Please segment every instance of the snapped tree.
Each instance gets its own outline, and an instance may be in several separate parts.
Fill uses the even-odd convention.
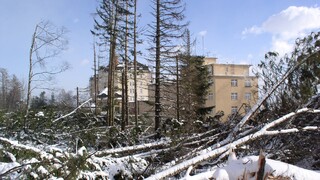
[[[27,119],[29,115],[30,103],[32,92],[35,89],[48,89],[50,88],[48,83],[53,79],[53,76],[67,70],[69,67],[68,63],[65,62],[61,64],[54,63],[53,60],[57,58],[66,48],[68,42],[65,36],[67,32],[66,28],[61,27],[61,28],[54,26],[51,22],[47,21],[42,21],[36,25],[32,38],[29,54],[29,68],[27,90],[27,102],[26,113],[24,123],[24,130],[27,126]]]

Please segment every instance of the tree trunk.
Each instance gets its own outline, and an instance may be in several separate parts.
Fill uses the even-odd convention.
[[[96,56],[95,41],[93,45],[94,55],[94,104],[95,102],[94,114],[97,115],[97,90],[98,92],[97,85],[97,71],[96,60]]]
[[[124,80],[125,92],[124,96],[125,100],[125,115],[124,119],[125,121],[125,125],[127,125],[129,124],[128,119],[128,87],[128,13],[126,15],[126,27],[125,44],[125,59],[124,76]],[[126,1],[126,10],[128,11],[128,1]]]
[[[136,127],[138,124],[138,111],[137,94],[137,35],[136,28],[137,22],[136,18],[137,10],[137,0],[134,0],[134,111],[135,123]]]
[[[176,117],[179,122],[180,119],[180,107],[179,96],[180,98],[179,91],[179,67],[178,56],[176,56],[176,105],[177,103],[176,112]]]
[[[155,59],[156,63],[155,72],[155,112],[155,131],[158,131],[160,127],[161,119],[160,114],[161,110],[160,97],[160,44],[160,38],[161,34],[160,25],[160,0],[157,0],[156,7],[156,49],[156,55]]]
[[[116,57],[116,44],[117,34],[116,30],[117,26],[117,17],[118,13],[117,12],[117,8],[115,7],[116,8],[112,10],[114,15],[113,19],[113,23],[111,25],[112,31],[110,41],[110,52],[109,61],[108,80],[108,124],[109,126],[113,126],[114,122],[114,82],[115,77]],[[113,2],[116,3],[117,3],[117,1]]]
[[[33,74],[33,61],[32,59],[34,46],[35,44],[36,35],[38,27],[38,25],[36,25],[36,27],[32,37],[32,42],[29,53],[29,73],[28,77],[27,94],[26,111],[25,117],[24,120],[24,131],[26,131],[27,125],[27,121],[29,114],[29,109],[31,97],[31,85]]]
[[[125,119],[126,114],[125,110],[126,112],[125,107],[125,84],[124,86],[125,82],[125,73],[124,70],[121,74],[123,75],[121,75],[121,79],[122,95],[122,99],[121,118],[122,116],[121,121],[121,130],[124,131],[125,129],[126,122]]]

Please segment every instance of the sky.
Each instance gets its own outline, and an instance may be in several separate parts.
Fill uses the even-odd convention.
[[[307,35],[311,32],[320,30],[320,13],[319,0],[206,0],[185,0],[186,6],[186,20],[190,22],[189,28],[193,39],[196,39],[196,44],[193,50],[195,54],[213,57],[217,57],[219,63],[236,63],[257,65],[263,58],[265,53],[269,51],[277,51],[282,55],[291,51],[295,38]],[[93,14],[99,4],[99,0],[0,0],[0,67],[8,70],[9,74],[14,74],[19,78],[26,82],[28,73],[28,62],[29,52],[33,32],[37,23],[44,20],[48,20],[57,26],[62,26],[68,29],[67,37],[69,42],[67,50],[59,56],[59,61],[66,61],[72,66],[69,70],[58,75],[55,79],[55,87],[74,91],[76,87],[85,88],[89,86],[89,79],[93,74],[93,38],[90,32],[93,27]],[[138,26],[142,28],[147,28],[147,24],[152,21],[150,0],[138,0],[138,11],[141,15]],[[148,55],[146,53],[137,60],[147,64],[144,58]],[[144,46],[138,47],[143,51]]]

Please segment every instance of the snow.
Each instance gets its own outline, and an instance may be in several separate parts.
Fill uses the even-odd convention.
[[[219,169],[215,171],[212,176],[214,178],[217,180],[229,180],[229,176],[227,171],[223,169]]]
[[[211,171],[210,171],[192,176],[185,176],[188,178],[182,178],[185,180],[195,180],[208,179],[213,177],[217,180],[227,180],[240,179],[243,177],[247,177],[248,180],[253,180],[257,178],[255,176],[259,166],[258,163],[259,156],[248,156],[237,160],[233,160],[228,162],[228,164],[223,167],[217,168]],[[284,177],[288,177],[292,179],[303,180],[319,180],[320,176],[320,172],[305,169],[292,165],[282,162],[270,159],[266,159],[265,172],[265,176],[268,175],[276,177],[279,176]]]
[[[42,166],[39,166],[37,170],[38,172],[42,174],[46,174],[46,175],[50,173]]]
[[[34,115],[37,117],[44,117],[44,112],[41,111],[36,114]]]
[[[84,156],[85,153],[87,153],[87,149],[83,146],[82,147],[78,149],[77,154],[81,156]]]
[[[12,153],[5,151],[4,153],[10,158],[12,162],[16,162],[16,158]],[[1,146],[0,148],[1,150]]]
[[[6,162],[0,162],[0,174],[2,174],[15,167],[20,166],[20,164],[16,162],[4,163]]]

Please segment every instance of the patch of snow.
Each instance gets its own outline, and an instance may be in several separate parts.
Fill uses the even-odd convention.
[[[42,166],[40,166],[37,168],[37,172],[42,173],[40,174],[45,174],[46,175],[50,173]]]
[[[213,173],[212,178],[214,178],[216,180],[229,180],[229,176],[226,170],[223,169],[219,169],[217,170]]]
[[[30,175],[31,176],[35,179],[36,179],[40,176],[39,175],[33,172],[31,172]]]
[[[85,153],[87,153],[87,149],[83,146],[82,147],[78,149],[77,154],[81,156],[84,156]]]
[[[20,166],[20,164],[16,162],[7,163],[3,162],[0,162],[0,174],[2,174],[15,167]]]
[[[241,159],[233,161],[224,167],[217,168],[212,171],[207,172],[188,177],[188,180],[195,180],[204,179],[209,177],[223,180],[227,179],[227,178],[231,180],[236,179],[240,179],[243,177],[247,177],[248,180],[255,179],[255,175],[259,168],[258,162],[259,156],[248,156]],[[299,179],[318,180],[320,176],[320,172],[305,169],[292,165],[282,162],[270,159],[266,159],[265,170],[265,175],[271,175],[276,177],[279,176],[284,177],[288,177],[292,179]]]
[[[44,112],[40,111],[36,114],[34,115],[37,117],[44,117]]]
[[[16,158],[12,153],[5,151],[5,154],[10,158],[12,162],[16,162]]]

